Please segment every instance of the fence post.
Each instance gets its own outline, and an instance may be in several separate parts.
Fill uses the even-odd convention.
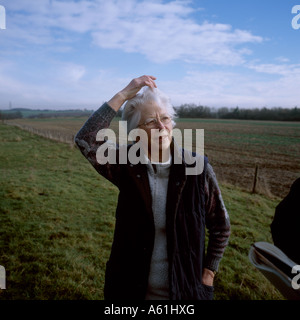
[[[258,166],[256,163],[255,170],[254,178],[253,182],[252,193],[255,193],[256,191],[256,187],[258,176]]]

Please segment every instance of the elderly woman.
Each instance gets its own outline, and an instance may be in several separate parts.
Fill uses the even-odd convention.
[[[202,174],[186,175],[188,165],[184,159],[187,153],[179,148],[172,137],[174,111],[168,99],[156,87],[155,76],[143,76],[133,80],[110,100],[95,111],[76,135],[75,141],[83,154],[98,172],[118,187],[119,191],[114,237],[110,257],[106,267],[104,294],[105,299],[164,300],[200,300],[213,298],[213,280],[228,241],[230,230],[230,223],[213,170],[205,156]],[[97,150],[105,142],[95,138],[99,130],[108,128],[116,113],[126,101],[122,118],[127,121],[128,131],[136,128],[143,129],[147,138],[143,139],[141,151],[145,160],[136,164],[120,162],[120,148],[115,145],[117,162],[113,163],[97,161]],[[176,164],[173,157],[177,153],[182,154],[182,162]],[[205,226],[209,232],[207,248],[205,248]],[[127,152],[136,145],[137,142],[126,147]],[[142,87],[146,87],[143,93],[138,93]]]

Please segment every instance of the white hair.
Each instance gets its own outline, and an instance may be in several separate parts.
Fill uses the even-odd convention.
[[[142,93],[138,93],[135,97],[127,101],[124,107],[122,114],[122,120],[127,122],[127,131],[128,133],[133,129],[137,128],[141,117],[143,106],[146,102],[153,101],[162,109],[166,110],[168,115],[172,118],[172,123],[174,128],[175,124],[174,120],[176,113],[174,109],[168,96],[163,93],[163,92],[156,88],[153,89],[146,86]]]

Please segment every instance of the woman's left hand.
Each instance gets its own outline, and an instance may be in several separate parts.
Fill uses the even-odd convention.
[[[205,285],[209,286],[213,286],[214,276],[215,276],[214,272],[206,268],[204,268],[202,276],[202,283]]]

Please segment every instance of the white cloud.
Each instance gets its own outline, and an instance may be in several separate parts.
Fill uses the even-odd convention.
[[[93,77],[86,77],[87,69],[81,65],[69,62],[62,62],[52,61],[48,69],[43,71],[41,75],[37,77],[36,81],[25,81],[19,78],[17,73],[18,65],[6,60],[0,62],[0,108],[7,108],[10,101],[14,107],[49,108],[84,108],[94,109],[100,106],[106,100],[113,96],[119,90],[128,83],[132,79],[119,77],[113,70],[109,69],[98,70]]]
[[[79,81],[80,81],[86,72],[86,71],[85,67],[81,65],[77,65],[73,63],[66,63],[65,65],[61,67],[61,69],[59,73],[59,78],[64,81],[68,83],[71,82],[75,83]]]
[[[286,73],[275,78],[262,80],[256,75],[249,74],[245,68],[245,73],[229,72],[222,71],[206,72],[192,71],[187,73],[185,77],[178,81],[165,81],[160,84],[162,88],[172,99],[173,104],[177,106],[186,103],[194,103],[214,107],[223,107],[221,106],[233,107],[238,106],[243,108],[264,107],[264,106],[271,107],[293,107],[299,104],[299,96],[300,70],[291,75],[286,69]]]
[[[286,63],[290,62],[290,59],[282,56],[275,58],[275,60],[281,63]]]
[[[105,48],[111,48],[123,50],[127,52],[137,52],[146,56],[149,60],[157,63],[175,60],[182,60],[187,62],[202,63],[207,63],[222,65],[236,65],[244,63],[244,53],[250,54],[248,50],[240,49],[238,45],[246,43],[263,41],[260,37],[253,36],[246,32],[242,32],[238,30],[232,30],[229,25],[221,25],[205,22],[201,25],[195,23],[189,20],[182,19],[181,17],[172,17],[168,19],[162,18],[163,19],[150,17],[144,21],[120,21],[116,24],[118,28],[114,26],[106,26],[105,30],[92,32],[96,44]]]
[[[143,54],[148,60],[156,63],[180,60],[197,63],[201,62],[222,65],[237,65],[244,62],[244,55],[251,52],[242,45],[263,42],[262,37],[256,36],[247,31],[234,29],[229,24],[216,24],[205,21],[199,23],[191,18],[191,14],[200,9],[194,9],[190,1],[178,0],[165,2],[161,1],[116,0],[112,1],[102,0],[89,1],[85,0],[77,1],[60,1],[54,0],[50,1],[42,0],[34,3],[23,0],[15,0],[7,5],[8,9],[12,11],[13,27],[14,35],[8,33],[8,36],[20,37],[24,40],[38,44],[55,43],[55,30],[59,29],[79,34],[90,33],[95,44],[101,48],[117,49],[126,52]]]
[[[250,43],[255,43],[264,41],[261,37],[255,36],[249,32],[240,30],[232,30],[231,25],[219,24],[214,24],[204,21],[201,25],[188,17],[193,9],[186,7],[185,2],[176,2],[178,10],[173,10],[172,2],[158,5],[147,2],[147,7],[141,15],[141,3],[127,15],[120,12],[115,12],[114,18],[108,22],[97,26],[96,30],[92,32],[96,44],[100,47],[118,49],[128,52],[137,52],[146,56],[148,60],[158,63],[174,60],[182,60],[192,62],[202,62],[223,65],[235,65],[243,63],[243,56],[246,51],[240,48],[239,45]],[[151,9],[152,5],[156,10]]]
[[[261,73],[265,73],[270,74],[285,76],[299,76],[300,74],[300,64],[259,64],[255,65],[250,65],[249,68]]]
[[[194,103],[214,107],[233,107],[237,106],[250,108],[255,107],[273,106],[292,107],[297,106],[299,94],[300,72],[293,74],[286,72],[275,77],[267,78],[263,80],[256,74],[249,74],[245,67],[245,72],[241,73],[230,71],[189,71],[182,79],[172,80],[161,80],[158,76],[157,83],[160,89],[170,96],[172,103],[176,106],[185,103]],[[14,75],[14,65],[0,66],[0,107],[7,107],[10,100],[14,106],[47,107],[63,108],[68,107],[90,107],[94,109],[114,95],[118,91],[127,85],[131,79],[120,76],[115,70],[109,69],[99,70],[94,77],[88,77],[83,66],[72,63],[54,63],[55,69],[52,74],[47,74],[48,79],[43,83],[29,83],[18,80]],[[260,70],[268,71],[268,68],[264,68],[257,66]]]

